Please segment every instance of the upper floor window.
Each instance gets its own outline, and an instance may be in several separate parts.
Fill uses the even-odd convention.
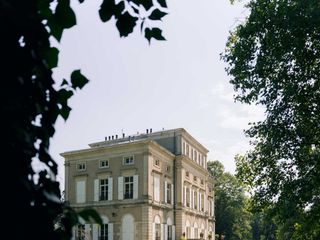
[[[99,182],[100,190],[99,199],[102,200],[108,200],[108,179],[100,179],[100,184]]]
[[[159,159],[155,159],[154,164],[155,166],[160,167],[160,160]]]
[[[129,156],[123,157],[123,165],[133,165],[134,163],[134,156],[132,155],[133,156]]]
[[[131,199],[133,198],[133,194],[134,188],[133,190],[134,184],[133,176],[129,176],[131,177],[124,177],[124,199]]]
[[[189,207],[190,207],[190,195],[191,193],[189,188],[187,186],[186,191],[186,206]]]
[[[201,179],[201,185],[204,185],[204,181],[205,180]]]
[[[187,175],[185,176],[189,178],[189,172],[187,170],[185,175]]]
[[[166,167],[166,172],[170,172],[171,171],[171,167],[172,166],[168,165]]]
[[[189,156],[189,145],[187,143],[186,148],[186,155]]]
[[[193,178],[194,183],[195,182],[197,182],[197,177],[195,175]]]
[[[171,197],[172,191],[172,184],[166,182],[166,186],[167,184],[165,191],[166,189],[166,203],[169,203],[169,205],[172,201],[172,195]]]
[[[77,166],[77,170],[80,171],[85,171],[86,169],[86,164],[84,163],[78,163]]]
[[[99,164],[99,168],[108,168],[109,166],[109,160],[100,160]]]

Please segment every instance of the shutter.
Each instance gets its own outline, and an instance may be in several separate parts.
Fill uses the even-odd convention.
[[[167,240],[168,238],[168,225],[166,224],[164,224],[164,240]]]
[[[123,198],[123,177],[118,177],[118,200],[122,200]]]
[[[72,227],[72,235],[71,240],[75,240],[76,235],[76,231],[77,225],[76,225]]]
[[[134,175],[134,180],[133,195],[133,199],[138,199],[138,175]]]
[[[187,187],[185,185],[184,188],[184,192],[183,197],[184,195],[183,203],[185,207],[186,205],[186,199],[187,195],[186,197],[186,191]]]
[[[172,183],[171,186],[171,202],[173,206],[174,202],[174,198],[175,200],[174,195],[174,188],[173,190],[174,185]]]
[[[152,240],[155,240],[155,223],[152,223]]]
[[[94,182],[94,201],[99,201],[99,179],[95,179]]]
[[[189,192],[189,200],[190,198],[189,206],[191,210],[192,207],[192,190],[190,187]]]
[[[154,201],[158,201],[159,203],[160,199],[160,180],[158,176],[156,174],[154,177]]]
[[[90,224],[85,224],[85,240],[86,240],[89,239],[87,240],[91,239],[90,232]]]
[[[113,223],[108,223],[108,240],[113,240]]]
[[[211,209],[212,207],[211,212],[212,210],[212,216],[214,216],[214,201],[212,199],[211,204]]]
[[[160,239],[163,240],[164,240],[164,224],[161,224],[160,227]]]
[[[175,240],[175,225],[172,225],[172,240]]]
[[[109,201],[113,200],[113,179],[114,178],[110,177],[108,179],[108,199]]]
[[[165,188],[164,193],[164,202],[167,203],[167,182],[166,180],[164,186],[165,184],[165,187],[164,190]]]
[[[85,181],[77,181],[76,184],[76,203],[84,203],[85,201],[86,196],[85,193]]]
[[[97,224],[93,224],[92,227],[92,240],[98,240],[99,232],[99,225]]]

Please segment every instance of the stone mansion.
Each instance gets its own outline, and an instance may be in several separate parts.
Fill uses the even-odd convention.
[[[88,207],[96,209],[103,219],[103,225],[88,223],[83,223],[74,228],[74,239],[111,240],[179,240],[184,231],[187,238],[198,239],[202,234],[206,240],[215,235],[214,208],[214,194],[212,181],[207,170],[207,156],[208,150],[196,140],[183,128],[153,132],[149,128],[144,134],[115,136],[106,137],[105,141],[89,144],[89,148],[80,150],[65,152],[61,154],[65,159],[65,198],[76,211]]]

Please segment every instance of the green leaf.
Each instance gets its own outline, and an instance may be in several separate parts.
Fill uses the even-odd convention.
[[[79,0],[79,3],[83,3],[85,1],[83,0]]]
[[[78,89],[82,89],[89,81],[86,77],[81,74],[80,70],[74,70],[71,75],[71,81],[73,89],[80,88]]]
[[[129,34],[133,32],[134,27],[136,26],[136,22],[138,18],[132,16],[127,12],[126,12],[122,15],[120,15],[116,23],[116,25],[119,31],[121,37],[125,37],[129,35]]]
[[[54,14],[52,18],[48,19],[48,26],[50,27],[51,33],[58,41],[60,41],[64,29],[70,28],[76,24],[76,17],[74,12],[70,6],[70,1],[68,0],[62,0],[64,1],[59,1]]]
[[[78,213],[80,217],[84,219],[86,222],[90,222],[90,220],[92,220],[96,223],[100,224],[101,226],[103,223],[103,222],[100,216],[97,211],[93,209],[87,208],[88,209],[84,209]]]
[[[63,104],[61,105],[65,105],[66,104],[68,99],[72,96],[73,96],[73,92],[69,90],[64,89],[60,89],[57,93],[57,102]]]
[[[165,16],[166,15],[168,14],[164,12],[163,12],[158,9],[155,9],[151,14],[149,17],[149,19],[154,20],[161,20],[161,18]]]
[[[99,12],[100,19],[104,22],[109,21],[113,15],[116,18],[118,18],[121,14],[125,7],[124,3],[123,1],[119,3],[116,5],[114,0],[104,0],[100,7]]]
[[[158,0],[158,2],[161,6],[162,7],[167,8],[166,0]]]
[[[72,110],[68,105],[64,104],[60,110],[60,114],[66,122],[67,118],[68,119],[71,109]]]
[[[166,40],[162,35],[162,30],[158,29],[160,28],[155,28],[149,29],[151,28],[146,28],[145,31],[145,35],[146,39],[150,42],[152,37],[153,38],[159,40]]]
[[[133,2],[138,5],[141,5],[139,4],[143,5],[143,7],[147,10],[149,10],[153,5],[153,4],[152,0],[131,0],[131,2]]]
[[[64,78],[60,86],[64,86],[67,85],[68,87],[69,84],[67,80],[65,79]]]
[[[57,48],[53,47],[54,48],[49,48],[47,52],[45,54],[45,58],[48,65],[50,69],[57,67],[58,62],[58,58],[59,50]]]

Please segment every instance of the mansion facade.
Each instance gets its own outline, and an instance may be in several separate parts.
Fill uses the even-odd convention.
[[[74,228],[74,239],[111,240],[178,240],[184,232],[187,238],[198,239],[202,234],[205,239],[214,238],[215,233],[214,210],[214,194],[212,180],[207,170],[207,156],[208,150],[197,141],[183,128],[153,132],[150,128],[145,133],[132,136],[114,136],[106,137],[105,141],[90,144],[88,149],[65,152],[61,154],[65,159],[65,198],[75,210],[79,210],[90,207],[95,209],[102,217],[103,225],[88,223],[83,223]]]

